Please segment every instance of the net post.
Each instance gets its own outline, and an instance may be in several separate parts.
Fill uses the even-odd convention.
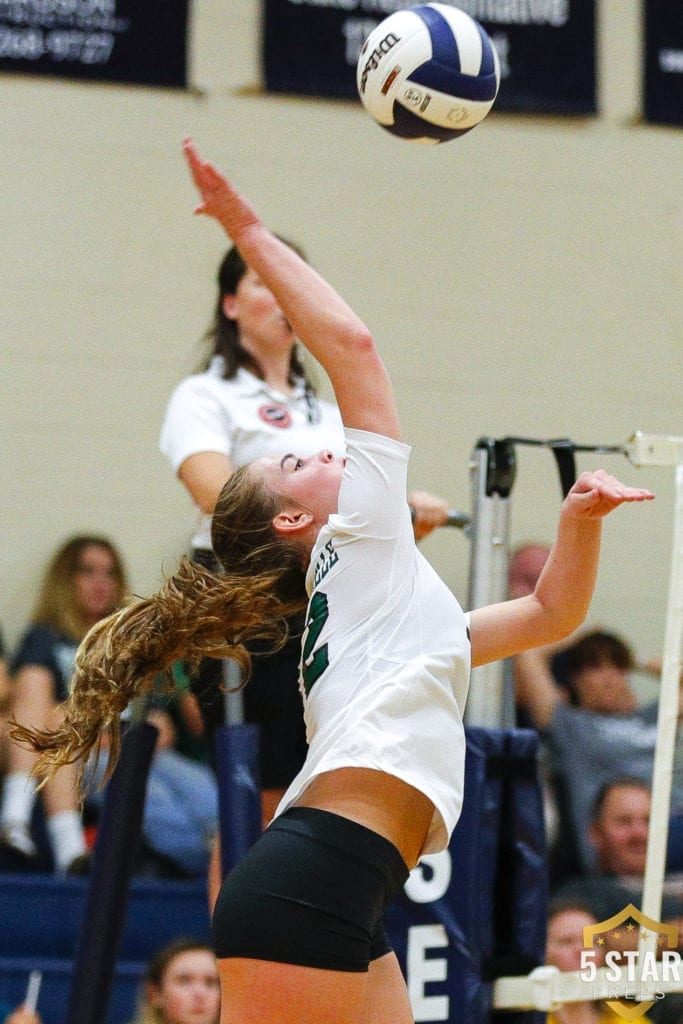
[[[469,587],[469,608],[473,609],[503,600],[507,597],[507,586],[511,507],[511,494],[516,472],[515,450],[511,443],[490,438],[480,438],[474,448],[469,465],[471,476],[472,492],[471,553]],[[514,695],[506,694],[502,662],[494,662],[472,670],[465,718],[466,724],[487,727],[512,727],[514,723]]]

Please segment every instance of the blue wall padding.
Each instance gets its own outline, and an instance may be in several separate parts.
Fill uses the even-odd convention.
[[[96,1024],[105,1020],[114,976],[120,938],[126,914],[129,887],[139,843],[148,773],[158,733],[156,728],[145,722],[130,727],[123,739],[121,756],[109,784],[95,843],[92,869],[72,978],[72,983],[65,1024]]]
[[[443,894],[432,902],[418,902],[403,893],[387,913],[387,931],[410,983],[406,954],[411,926],[441,924],[448,940],[424,954],[445,960],[445,979],[425,983],[423,995],[434,998],[434,1005],[442,1008],[446,996],[450,1013],[433,1017],[435,1024],[445,1021],[461,1024],[485,1024],[492,1016],[492,982],[497,976],[526,974],[544,960],[547,901],[547,869],[542,797],[537,772],[538,736],[530,730],[493,730],[471,727],[466,730],[465,793],[462,814],[450,843],[450,882]],[[536,1014],[504,1013],[505,1024],[536,1024]],[[428,863],[416,869],[428,882],[431,869]]]
[[[219,793],[219,807],[221,827],[221,850],[222,868],[224,876],[243,857],[261,832],[262,822],[259,769],[259,745],[258,726],[250,723],[218,727],[215,731],[215,746]]]

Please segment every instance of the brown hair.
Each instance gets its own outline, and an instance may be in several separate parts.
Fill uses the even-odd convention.
[[[552,898],[549,902],[547,912],[547,921],[548,923],[555,917],[562,913],[575,911],[584,913],[594,918],[596,922],[599,920],[588,898],[584,898],[581,896],[559,895]]]
[[[144,994],[140,1002],[136,1016],[132,1024],[163,1024],[163,1019],[160,1012],[150,1004],[150,986],[161,988],[167,971],[177,957],[187,952],[208,952],[215,958],[214,952],[210,946],[204,942],[191,938],[179,938],[158,950],[149,961],[144,976]]]
[[[249,269],[236,246],[232,246],[226,253],[218,269],[217,276],[217,297],[213,321],[203,338],[210,348],[209,356],[202,363],[200,369],[206,370],[213,357],[217,355],[222,357],[224,365],[223,375],[224,379],[231,379],[235,377],[239,368],[244,367],[260,379],[264,379],[263,369],[256,357],[242,346],[238,322],[226,316],[223,307],[223,300],[226,295],[235,295],[240,282]],[[310,378],[295,345],[290,356],[289,379],[290,385],[294,385],[298,380],[302,380],[307,390],[315,395],[315,386]],[[297,244],[279,235],[275,236],[295,251],[302,259],[306,259],[304,252]]]
[[[615,634],[603,631],[594,631],[584,636],[574,644],[566,649],[565,656],[566,670],[570,677],[575,677],[582,669],[610,665],[625,671],[633,669],[635,661],[632,651],[626,642],[620,637]]]
[[[593,823],[597,822],[604,808],[608,798],[614,790],[618,789],[631,788],[637,789],[651,795],[651,788],[649,784],[641,778],[625,775],[620,775],[612,778],[602,785],[592,805],[590,819]]]
[[[83,534],[74,536],[63,543],[53,556],[47,566],[32,617],[32,622],[52,627],[55,631],[76,641],[81,641],[90,626],[76,600],[75,579],[82,566],[83,553],[91,546],[105,549],[111,557],[114,576],[117,584],[117,593],[111,611],[120,605],[127,591],[127,581],[121,557],[111,541],[100,535]]]
[[[109,732],[108,779],[120,754],[120,716],[132,698],[150,690],[182,658],[193,668],[205,657],[234,659],[249,675],[250,657],[244,643],[256,639],[269,641],[275,650],[287,639],[287,618],[305,607],[305,569],[309,556],[304,548],[281,540],[272,527],[273,516],[282,508],[283,498],[265,486],[258,474],[245,465],[231,475],[218,500],[212,526],[214,550],[225,572],[219,575],[185,559],[157,594],[130,605],[96,624],[79,645],[70,695],[64,705],[64,722],[54,731],[33,730],[14,724],[12,736],[40,753],[34,772],[40,777],[49,778],[60,766],[86,758],[93,748],[98,749],[103,731]]]

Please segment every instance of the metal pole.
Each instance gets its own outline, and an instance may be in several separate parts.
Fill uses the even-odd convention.
[[[510,495],[514,481],[516,465],[514,447],[510,443],[482,437],[476,444],[469,464],[472,481],[472,501],[471,552],[469,590],[469,609],[475,608],[506,599],[510,526]],[[497,728],[514,726],[514,698],[504,692],[503,662],[495,662],[472,670],[465,719],[468,725]]]
[[[224,704],[224,723],[227,726],[244,724],[243,691],[240,687],[242,677],[240,665],[232,659],[227,658],[222,661],[222,673]]]

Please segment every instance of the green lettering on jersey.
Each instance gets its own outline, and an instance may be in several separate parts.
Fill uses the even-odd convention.
[[[329,614],[327,595],[319,590],[312,597],[307,618],[302,660],[302,673],[304,688],[307,695],[315,683],[329,665],[328,643],[324,643],[316,649],[316,645]]]

